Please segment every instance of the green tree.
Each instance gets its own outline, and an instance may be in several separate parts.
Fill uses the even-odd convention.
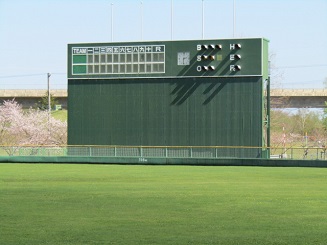
[[[296,120],[297,124],[297,133],[303,135],[307,134],[311,135],[316,129],[321,128],[321,115],[319,115],[319,112],[313,111],[307,108],[302,108],[298,110],[297,114],[294,115],[294,119]]]
[[[44,97],[41,98],[38,102],[38,103],[37,107],[41,110],[48,110],[48,93],[46,92]],[[50,102],[51,108],[54,108],[57,103],[58,105],[58,102],[56,98],[50,93]]]
[[[327,89],[327,76],[324,80],[323,84],[325,89],[326,87]]]
[[[323,120],[322,118],[323,124],[325,131],[327,131],[327,103],[325,100],[325,107],[323,113]]]
[[[296,146],[303,145],[304,136],[308,135],[308,143],[314,147],[318,142],[326,143],[327,123],[327,108],[323,117],[320,112],[306,108],[300,108],[295,113],[291,113],[286,110],[279,109],[275,109],[271,111],[271,145],[277,146],[281,145],[285,142],[287,146],[298,145]]]

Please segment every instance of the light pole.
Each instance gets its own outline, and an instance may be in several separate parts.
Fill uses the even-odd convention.
[[[111,42],[113,42],[114,38],[113,36],[114,34],[113,28],[114,28],[113,20],[114,22],[113,11],[113,5],[115,4],[111,3]]]
[[[235,38],[235,25],[236,19],[235,4],[235,0],[233,0],[233,38]]]
[[[174,13],[173,10],[173,0],[171,0],[171,40],[173,40],[173,16],[174,18],[173,13]]]
[[[141,41],[143,41],[143,1],[141,1]]]
[[[204,39],[204,0],[202,0],[202,39]]]

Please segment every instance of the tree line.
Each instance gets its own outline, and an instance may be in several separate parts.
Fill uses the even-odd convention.
[[[300,108],[302,109],[297,109],[295,113],[288,110],[282,109],[275,109],[271,110],[270,122],[271,130],[271,146],[281,146],[282,144],[286,144],[289,146],[303,146],[320,147],[327,144],[327,110],[322,111],[307,109],[309,108]]]

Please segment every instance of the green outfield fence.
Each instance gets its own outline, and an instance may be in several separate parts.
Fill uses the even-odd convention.
[[[53,157],[63,157],[67,156],[72,157],[105,157],[116,158],[127,157],[138,158],[144,161],[148,158],[159,158],[208,159],[237,158],[248,159],[258,158],[261,159],[279,159],[302,160],[326,160],[326,148],[318,147],[298,147],[284,148],[272,147],[268,148],[254,147],[230,146],[0,146],[0,157],[13,156],[26,157],[30,156]]]

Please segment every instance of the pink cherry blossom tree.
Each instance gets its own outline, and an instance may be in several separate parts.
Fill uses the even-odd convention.
[[[67,145],[67,123],[53,118],[47,111],[35,110],[36,109],[23,110],[21,105],[19,105],[14,99],[9,101],[4,101],[2,105],[0,105],[0,144],[9,154],[8,149],[13,150],[15,146],[46,145],[50,146]]]

